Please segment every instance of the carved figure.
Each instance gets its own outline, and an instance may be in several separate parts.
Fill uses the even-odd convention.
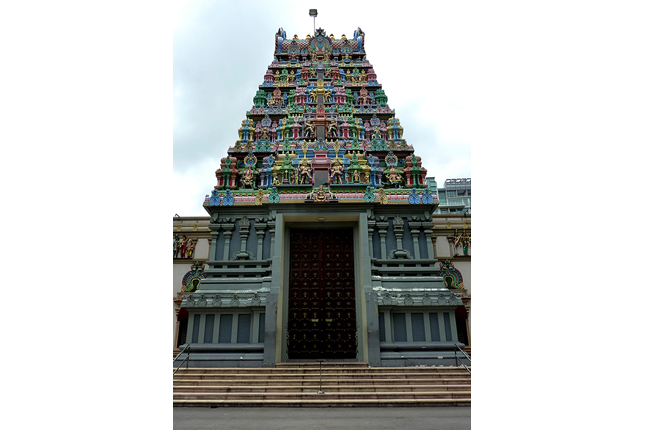
[[[313,123],[309,120],[306,120],[305,123],[305,133],[304,137],[314,137],[315,133],[315,127]]]
[[[401,181],[401,176],[393,165],[388,172],[387,176],[389,181],[393,185],[398,185]]]
[[[326,201],[327,199],[326,193],[321,184],[316,192],[315,200],[319,202]]]
[[[173,258],[177,258],[179,254],[180,250],[180,239],[178,235],[176,234],[175,233],[173,244]]]
[[[330,183],[342,183],[344,168],[342,161],[339,159],[335,159],[332,164],[331,169]]]
[[[310,162],[308,158],[303,158],[300,162],[297,169],[298,177],[298,182],[301,184],[308,183],[312,183],[312,168]]]
[[[187,258],[193,258],[193,254],[195,249],[196,244],[196,240],[190,239],[189,238],[186,250]]]
[[[186,258],[186,251],[188,243],[188,238],[185,236],[187,235],[183,235],[179,245],[180,249],[180,257],[182,258]]]
[[[337,123],[335,118],[332,118],[330,123],[327,126],[327,137],[338,137],[337,132]]]
[[[247,186],[253,187],[254,178],[254,174],[253,169],[249,166],[244,172],[242,179],[242,182],[243,186]]]

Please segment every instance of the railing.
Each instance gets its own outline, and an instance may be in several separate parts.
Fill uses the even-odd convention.
[[[441,199],[440,197],[440,205],[443,206],[449,206],[453,205],[462,206],[460,205],[470,206],[470,199],[462,198],[453,198]]]
[[[470,370],[458,356],[457,351],[458,350],[464,355],[466,359],[470,361],[472,367],[472,361],[469,355],[458,346],[454,343],[455,359],[455,367],[459,367],[458,361],[470,374],[472,374]]]
[[[173,364],[179,358],[182,353],[187,352],[187,355],[177,367],[173,373],[173,375],[177,372],[184,362],[187,362],[186,369],[190,368],[189,367],[190,348],[191,344],[189,344],[185,346],[183,350],[182,349],[178,355],[177,353],[177,355],[173,361]]]

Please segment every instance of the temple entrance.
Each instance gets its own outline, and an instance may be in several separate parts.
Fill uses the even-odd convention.
[[[355,359],[357,355],[353,236],[352,227],[320,230],[292,229],[290,235],[290,258],[287,353],[289,359]]]

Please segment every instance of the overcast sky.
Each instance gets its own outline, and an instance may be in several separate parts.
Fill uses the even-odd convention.
[[[423,165],[441,186],[446,178],[471,177],[470,149],[477,139],[473,127],[476,113],[473,102],[478,95],[472,78],[478,67],[473,40],[477,36],[469,24],[473,14],[453,5],[434,5],[418,2],[398,2],[396,8],[385,2],[356,3],[343,1],[310,2],[233,1],[195,1],[179,5],[174,25],[173,78],[174,91],[173,182],[172,197],[174,212],[182,216],[207,215],[201,205],[216,183],[214,173],[226,151],[238,138],[237,132],[268,67],[273,59],[275,33],[282,26],[290,39],[295,33],[301,38],[313,33],[314,23],[307,11],[312,7],[319,11],[314,25],[339,38],[344,34],[350,39],[358,26],[366,33],[365,50],[392,107],[404,128],[404,136],[422,159]]]

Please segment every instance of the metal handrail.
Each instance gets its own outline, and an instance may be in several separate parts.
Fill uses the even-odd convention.
[[[469,355],[458,346],[454,343],[455,350],[454,348],[455,354],[455,366],[459,368],[458,360],[464,368],[471,374],[472,374],[470,370],[465,364],[458,356],[457,353],[457,349],[462,352],[467,359],[471,362],[471,367],[472,365],[472,361]]]
[[[180,352],[175,358],[173,361],[173,364],[179,357],[182,353],[187,352],[187,355],[177,367],[173,373],[173,375],[177,372],[184,362],[187,362],[186,369],[190,368],[189,367],[190,348],[191,344],[187,344]]]

